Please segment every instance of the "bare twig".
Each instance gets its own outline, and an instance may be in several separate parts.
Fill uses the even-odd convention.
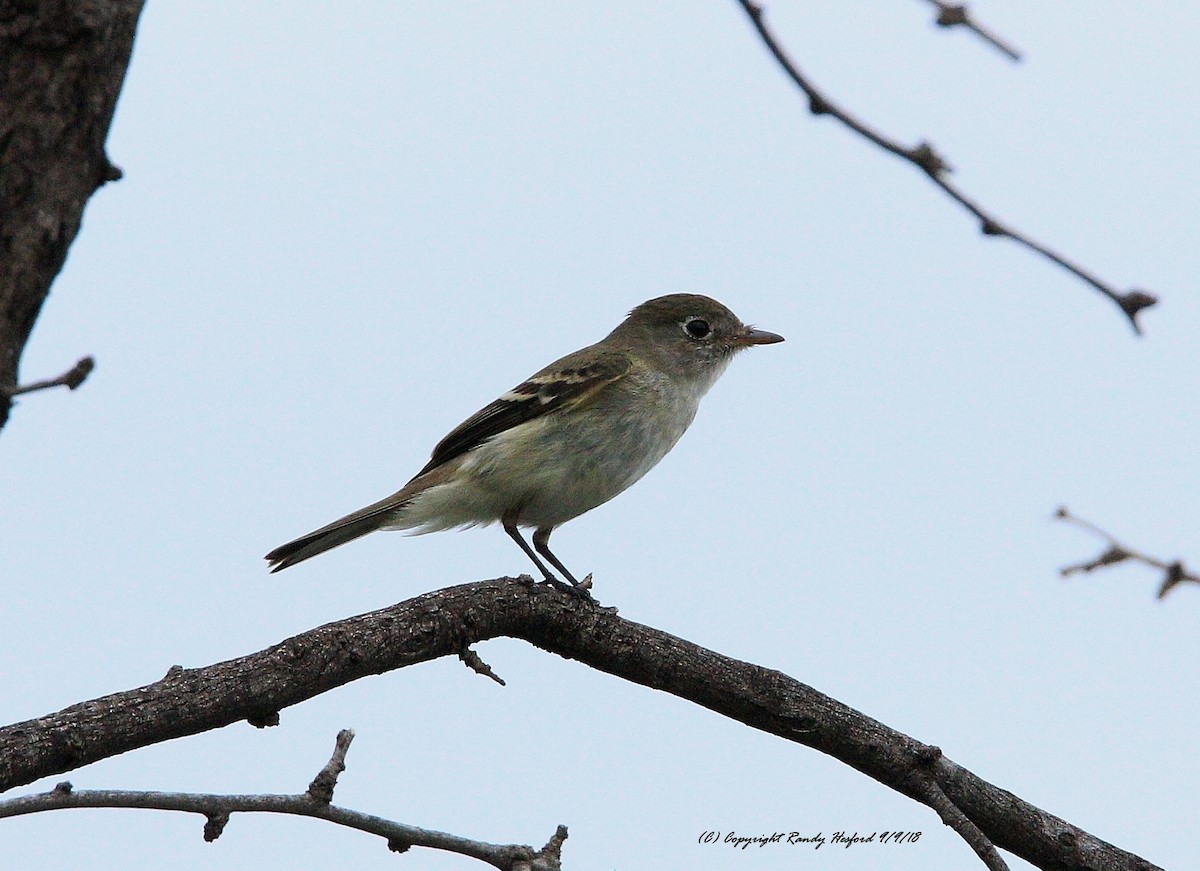
[[[1092,286],[1115,303],[1127,317],[1135,332],[1140,335],[1141,328],[1137,318],[1141,310],[1156,304],[1157,298],[1144,290],[1136,289],[1120,292],[1074,262],[1032,238],[1001,223],[947,180],[949,166],[930,143],[924,142],[912,147],[906,147],[873,129],[825,97],[797,67],[765,24],[762,6],[752,0],[736,0],[750,19],[764,44],[787,75],[808,98],[810,111],[818,115],[827,114],[882,149],[908,162],[923,171],[934,184],[979,220],[984,235],[1006,237],[1051,261]]]
[[[10,387],[2,390],[7,396],[12,397],[59,386],[65,386],[72,391],[80,386],[95,367],[95,361],[90,355],[79,360],[72,368],[55,378],[33,382],[27,385]]]
[[[513,866],[513,871],[561,871],[561,849],[568,836],[567,826],[559,825],[554,834],[537,854],[528,859],[518,859]]]
[[[953,829],[976,853],[990,871],[1008,871],[1008,867],[992,842],[943,791],[937,780],[937,768],[943,761],[941,749],[934,746],[927,746],[920,752],[910,778],[914,792],[922,802],[936,811],[944,824]]]
[[[460,660],[472,670],[481,675],[486,676],[502,686],[506,686],[505,681],[497,675],[494,672],[488,664],[481,659],[477,653],[465,645],[459,653]]]
[[[263,812],[289,814],[320,819],[385,838],[391,851],[404,852],[414,846],[443,850],[477,859],[504,871],[559,871],[562,842],[567,838],[567,828],[560,825],[545,847],[537,851],[527,845],[498,845],[407,825],[332,805],[330,801],[337,776],[344,768],[344,757],[355,734],[349,729],[338,733],[334,755],[303,795],[242,795],[113,790],[75,790],[69,782],[59,783],[50,791],[0,802],[0,818],[68,808],[136,808],[198,813],[205,817],[203,840],[212,842],[221,836],[233,812]]]
[[[1059,572],[1064,578],[1076,573],[1087,573],[1103,567],[1127,561],[1137,562],[1163,571],[1164,575],[1156,596],[1160,600],[1176,586],[1184,581],[1200,583],[1200,576],[1188,571],[1181,560],[1169,562],[1147,555],[1123,544],[1110,534],[1094,524],[1070,513],[1063,505],[1055,513],[1055,518],[1088,530],[1107,542],[1108,547],[1093,559],[1063,567]]]
[[[946,28],[961,26],[971,31],[1011,60],[1018,63],[1021,59],[1020,53],[1009,44],[981,25],[972,18],[965,4],[955,4],[939,0],[926,0],[939,10],[934,22],[939,26]]]
[[[345,769],[345,756],[355,735],[352,729],[343,729],[337,734],[334,751],[330,759],[309,785],[306,794],[311,800],[326,804],[331,804],[338,777]]]
[[[201,794],[154,791],[102,790],[75,790],[61,784],[53,790],[0,802],[0,818],[68,808],[130,808],[164,810],[197,813],[207,818],[203,836],[206,841],[216,840],[233,812],[261,812],[297,815],[323,820],[385,838],[391,851],[404,852],[414,846],[446,851],[474,858],[506,871],[515,867],[517,862],[532,860],[542,852],[525,845],[498,845],[408,825],[341,807],[314,801],[306,795],[267,795]]]

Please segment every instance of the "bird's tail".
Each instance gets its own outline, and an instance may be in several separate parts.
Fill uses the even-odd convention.
[[[345,518],[274,549],[264,557],[269,563],[271,572],[277,572],[381,528],[383,517],[366,517],[356,519]]]
[[[409,509],[415,499],[432,486],[442,483],[454,471],[450,466],[444,465],[434,470],[417,476],[397,492],[273,550],[264,557],[270,564],[271,573],[279,571],[382,528],[411,528],[422,525],[423,521],[411,515]]]

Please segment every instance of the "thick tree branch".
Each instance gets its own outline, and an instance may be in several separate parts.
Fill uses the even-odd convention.
[[[78,231],[86,202],[98,187],[120,177],[120,171],[109,162],[104,147],[115,105],[125,76],[143,0],[22,0],[0,4],[0,429],[7,421],[17,383],[20,357],[51,286]]]
[[[1006,225],[986,211],[947,179],[951,168],[929,143],[923,142],[909,148],[872,128],[824,96],[793,62],[765,23],[763,8],[753,0],[736,0],[749,18],[762,41],[785,73],[808,98],[810,110],[815,115],[830,115],[873,144],[920,169],[940,189],[979,220],[982,233],[989,236],[1006,237],[1049,260],[1086,282],[1115,303],[1127,317],[1135,332],[1140,335],[1141,328],[1137,318],[1141,310],[1156,304],[1157,298],[1144,290],[1134,289],[1123,292],[1117,290],[1078,264],[1030,237]]]
[[[0,791],[147,745],[224,726],[240,720],[269,722],[280,710],[350,681],[444,656],[457,656],[469,644],[504,636],[522,639],[543,649],[628,680],[678,696],[753,727],[827,753],[905,795],[926,802],[933,784],[989,842],[1046,869],[1154,869],[1149,862],[1116,848],[990,784],[921,743],[781,673],[727,657],[654,629],[620,618],[615,612],[546,585],[535,585],[527,578],[484,581],[429,593],[382,610],[330,624],[302,633],[260,652],[200,669],[172,669],[160,682],[107,696],[0,730]]]
[[[1168,562],[1138,551],[1120,542],[1110,534],[1093,523],[1073,515],[1065,506],[1056,509],[1055,518],[1087,530],[1107,541],[1108,547],[1095,558],[1061,568],[1060,573],[1064,578],[1076,573],[1088,573],[1100,568],[1128,561],[1136,562],[1158,569],[1164,573],[1157,594],[1160,600],[1176,586],[1184,582],[1200,583],[1200,577],[1187,569],[1182,560]]]

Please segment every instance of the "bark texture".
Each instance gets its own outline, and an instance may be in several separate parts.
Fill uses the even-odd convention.
[[[20,357],[55,278],[80,227],[83,210],[93,191],[121,175],[107,158],[104,145],[128,65],[143,0],[0,0],[0,428],[7,422],[12,402],[9,393],[17,384]]]

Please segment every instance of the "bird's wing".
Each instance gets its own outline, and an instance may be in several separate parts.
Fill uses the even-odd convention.
[[[430,460],[414,480],[499,434],[529,420],[586,402],[604,387],[626,376],[632,366],[630,356],[618,351],[598,351],[593,346],[573,353],[551,364],[477,412],[449,433],[434,449]]]

